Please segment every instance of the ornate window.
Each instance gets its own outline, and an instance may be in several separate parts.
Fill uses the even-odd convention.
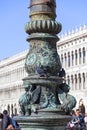
[[[77,75],[75,73],[75,90],[77,90]]]
[[[79,64],[81,64],[81,49],[79,49]]]
[[[78,76],[79,84],[79,91],[81,88],[81,74],[79,72]]]
[[[70,67],[70,52],[68,52],[68,67]]]
[[[63,65],[63,54],[61,54],[61,61]]]
[[[67,58],[66,53],[64,54],[65,60],[65,67],[67,67]]]
[[[71,86],[73,90],[73,75],[71,75],[71,82],[72,86]]]
[[[75,65],[77,65],[77,59],[78,57],[77,50],[75,50]]]
[[[72,66],[74,65],[74,55],[72,50],[71,54],[71,58]]]
[[[83,63],[85,63],[85,58],[86,54],[85,47],[83,49]]]
[[[85,74],[84,72],[82,76],[83,78],[83,90],[85,87]]]

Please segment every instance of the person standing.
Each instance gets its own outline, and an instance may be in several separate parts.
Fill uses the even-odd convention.
[[[81,113],[79,109],[76,109],[76,115],[74,119],[74,123],[76,127],[85,128],[86,126],[84,119],[84,117]]]
[[[3,112],[3,119],[2,126],[2,130],[6,130],[6,129],[10,124],[10,118],[8,114],[8,112],[9,111],[5,110]]]

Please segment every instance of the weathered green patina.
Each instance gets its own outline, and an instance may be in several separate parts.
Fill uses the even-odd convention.
[[[26,23],[25,27],[25,31],[30,35],[27,39],[27,40],[30,44],[30,48],[25,61],[25,67],[26,71],[29,75],[23,79],[24,84],[25,92],[20,98],[19,100],[20,110],[21,115],[30,115],[33,113],[40,113],[41,111],[42,110],[46,112],[54,111],[54,113],[57,113],[58,111],[62,111],[68,114],[76,104],[76,100],[73,96],[68,94],[70,87],[65,83],[64,76],[60,76],[59,74],[62,68],[62,67],[59,56],[57,52],[56,45],[56,43],[59,39],[57,35],[61,30],[62,27],[60,23],[56,22],[55,17],[56,19],[56,4],[55,0],[30,0],[30,7],[29,5],[30,13],[30,22]]]

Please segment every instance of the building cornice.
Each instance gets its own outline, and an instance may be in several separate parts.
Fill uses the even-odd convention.
[[[25,59],[26,55],[28,51],[29,50],[26,50],[22,52],[8,58],[4,59],[0,61],[0,68],[2,68],[6,66],[10,65],[16,62],[18,62],[24,59]]]
[[[79,32],[75,32],[62,36],[64,37],[61,36],[59,41],[57,43],[58,48],[59,46],[63,45],[68,42],[72,42],[74,40],[79,39],[85,37],[87,37],[87,28],[83,29],[78,31]]]

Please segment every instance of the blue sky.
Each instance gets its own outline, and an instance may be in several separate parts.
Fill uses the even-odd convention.
[[[29,6],[29,0],[1,0],[0,5],[0,60],[4,60],[3,59],[14,55],[29,48],[29,45],[27,41],[26,42],[27,35],[24,30],[25,23],[29,21],[29,11],[27,7]],[[87,26],[87,0],[56,0],[57,5],[56,12],[57,16],[56,21],[61,22],[62,26],[62,30],[60,34],[66,31],[74,29],[77,27],[79,28],[81,24],[83,26],[85,23]]]

